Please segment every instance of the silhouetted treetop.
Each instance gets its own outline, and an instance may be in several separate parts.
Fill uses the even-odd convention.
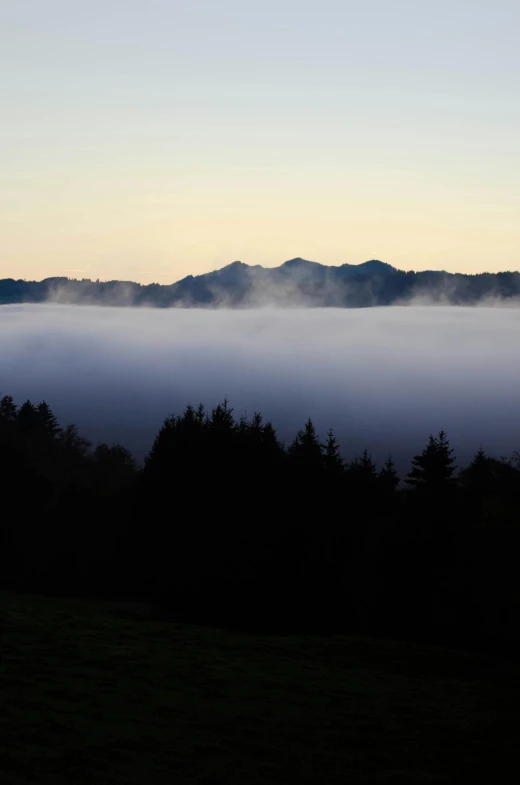
[[[329,473],[337,475],[342,473],[344,469],[344,462],[341,456],[338,442],[335,436],[332,428],[330,428],[327,435],[327,439],[322,448],[323,452],[323,459],[325,470]]]
[[[11,424],[16,421],[17,409],[13,397],[9,395],[4,395],[0,400],[0,421],[6,424]]]
[[[47,435],[52,439],[57,438],[61,432],[57,419],[46,402],[42,401],[37,407],[38,415],[41,426]]]
[[[310,417],[306,423],[303,429],[299,430],[294,440],[290,446],[288,454],[291,464],[297,467],[308,469],[318,469],[322,467],[323,463],[323,448],[316,433],[314,425]]]
[[[414,487],[431,490],[437,490],[444,485],[448,484],[452,478],[455,470],[455,465],[453,455],[453,450],[450,445],[445,432],[441,431],[436,438],[431,434],[426,448],[412,459],[412,469],[408,474],[405,482]]]
[[[384,495],[392,495],[396,490],[400,481],[396,471],[394,461],[390,455],[380,470],[377,479],[378,479],[378,483]]]
[[[35,431],[41,423],[37,408],[33,405],[31,401],[27,399],[20,407],[17,413],[17,423],[20,431]]]

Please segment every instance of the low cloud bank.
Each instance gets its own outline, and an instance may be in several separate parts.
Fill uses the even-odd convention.
[[[91,441],[120,441],[142,460],[165,416],[180,412],[187,403],[214,405],[227,395],[237,414],[259,410],[274,424],[283,439],[289,440],[311,415],[322,438],[332,425],[347,459],[367,448],[379,463],[391,450],[401,471],[407,470],[410,457],[425,445],[429,433],[446,429],[461,463],[467,463],[481,443],[491,455],[508,455],[520,448],[520,311],[515,309],[438,307],[401,307],[360,309],[166,310],[48,305],[0,306],[0,394],[13,394],[17,401],[47,399],[62,424],[74,422]]]

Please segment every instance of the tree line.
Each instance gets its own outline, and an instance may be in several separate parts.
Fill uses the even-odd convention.
[[[474,275],[436,271],[405,272],[380,263],[378,268],[350,270],[346,276],[342,267],[329,267],[294,259],[302,265],[304,270],[285,265],[277,268],[253,268],[241,263],[234,263],[214,272],[197,276],[189,276],[171,285],[152,283],[145,285],[128,281],[106,281],[57,277],[36,281],[0,279],[0,304],[54,302],[114,306],[142,306],[163,308],[178,307],[217,307],[225,302],[229,307],[270,303],[282,306],[297,302],[310,307],[360,307],[383,306],[413,302],[417,297],[424,301],[455,305],[473,305],[488,300],[517,301],[520,296],[520,272],[479,273]],[[311,264],[312,272],[305,268]]]
[[[64,595],[143,600],[154,604],[178,620],[269,631],[351,633],[482,646],[517,647],[520,643],[520,574],[517,566],[520,542],[520,455],[497,459],[480,449],[466,468],[459,468],[446,433],[431,435],[404,478],[398,477],[391,455],[379,469],[367,450],[352,460],[345,460],[332,430],[321,441],[310,418],[287,446],[280,441],[273,425],[256,412],[251,418],[236,416],[226,400],[211,409],[190,406],[163,422],[142,467],[122,445],[101,444],[94,447],[72,425],[61,427],[47,402],[16,404],[11,395],[0,398],[0,474],[2,491],[0,578],[2,588]]]

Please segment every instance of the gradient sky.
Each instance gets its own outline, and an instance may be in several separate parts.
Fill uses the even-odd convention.
[[[264,0],[260,4],[233,0],[0,0],[0,277],[42,278],[51,275],[167,282],[220,267],[236,259],[271,266],[298,255],[332,265],[378,258],[405,269],[444,269],[471,272],[520,268],[520,0],[355,0]]]

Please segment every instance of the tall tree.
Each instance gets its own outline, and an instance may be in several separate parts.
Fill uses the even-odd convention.
[[[292,465],[311,470],[317,470],[321,468],[323,464],[323,448],[316,433],[314,425],[310,417],[306,423],[304,428],[298,432],[293,442],[289,448],[289,458]]]
[[[399,484],[399,478],[396,471],[394,462],[391,455],[390,455],[385,463],[380,470],[378,476],[378,484],[383,495],[386,498],[393,495]]]
[[[19,430],[24,432],[36,430],[40,425],[40,420],[37,409],[30,400],[28,400],[22,404],[17,413],[17,422]]]
[[[37,411],[40,423],[40,426],[51,439],[55,439],[61,434],[61,429],[55,416],[46,402],[42,401],[37,407]]]
[[[349,477],[357,488],[364,491],[368,491],[374,488],[377,480],[377,469],[371,455],[365,447],[362,454],[351,462],[348,467],[348,473]]]
[[[229,405],[229,400],[226,398],[212,409],[208,422],[209,428],[213,431],[224,433],[229,433],[235,429],[235,422],[233,416],[233,410]]]
[[[0,399],[0,438],[8,443],[12,441],[16,427],[17,409],[12,396],[6,395]]]
[[[499,497],[503,500],[510,498],[514,499],[520,492],[520,467],[515,466],[514,457],[507,459],[503,458],[499,459],[489,457],[481,447],[469,465],[459,473],[459,483],[465,492],[470,504],[478,506],[482,504],[486,498]]]
[[[341,456],[338,442],[335,436],[332,428],[330,428],[327,435],[327,439],[323,447],[323,460],[325,469],[328,474],[335,475],[342,475],[344,468],[344,462]]]
[[[412,459],[412,468],[405,481],[409,485],[418,489],[437,490],[448,485],[452,481],[455,468],[455,460],[453,456],[453,450],[444,431],[440,431],[437,437],[430,435],[428,443],[424,450]]]
[[[4,395],[0,400],[0,421],[6,425],[14,423],[16,419],[17,409],[13,397],[9,395]]]

